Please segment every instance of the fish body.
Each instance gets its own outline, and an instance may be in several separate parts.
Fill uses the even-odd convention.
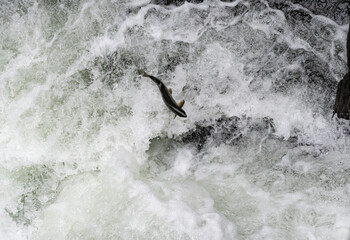
[[[157,78],[148,74],[141,70],[139,70],[139,74],[140,72],[144,77],[148,77],[153,80],[152,81],[156,83],[161,93],[162,98],[166,106],[177,116],[181,117],[186,118],[187,116],[186,112],[182,109],[183,104],[184,106],[184,101],[183,101],[178,104],[176,102],[172,96],[171,92],[169,90],[163,82]]]

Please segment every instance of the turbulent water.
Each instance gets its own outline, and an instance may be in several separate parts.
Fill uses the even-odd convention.
[[[251,240],[270,239],[323,239],[348,240],[350,233],[350,140],[348,121],[331,118],[337,82],[347,73],[345,44],[348,27],[344,17],[336,19],[298,4],[281,1],[198,1],[170,5],[148,0],[129,1],[121,0],[1,0],[0,8],[0,239],[56,239],[247,239]],[[186,119],[176,117],[165,107],[157,87],[152,81],[137,74],[137,69],[143,69],[150,74],[159,77],[172,91],[177,102],[185,99]]]

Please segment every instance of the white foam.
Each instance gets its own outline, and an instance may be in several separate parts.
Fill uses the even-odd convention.
[[[175,172],[179,173],[180,175],[184,175],[188,171],[191,166],[191,161],[193,157],[192,152],[188,150],[184,150],[180,152],[176,158],[175,162],[174,163],[174,168]]]

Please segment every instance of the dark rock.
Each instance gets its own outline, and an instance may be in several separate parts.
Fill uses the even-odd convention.
[[[349,120],[349,113],[350,107],[349,103],[350,99],[350,73],[347,73],[341,81],[339,82],[337,87],[336,98],[334,106],[334,114],[337,114],[337,117]]]

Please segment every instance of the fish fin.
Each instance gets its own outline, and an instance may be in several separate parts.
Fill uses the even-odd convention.
[[[335,111],[333,111],[332,120],[334,116],[335,115]]]
[[[185,100],[183,100],[177,105],[181,108],[184,106],[185,102]]]
[[[177,115],[175,113],[174,118],[175,119]]]
[[[172,94],[172,88],[167,89],[169,90],[170,94]]]

